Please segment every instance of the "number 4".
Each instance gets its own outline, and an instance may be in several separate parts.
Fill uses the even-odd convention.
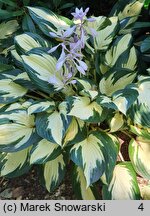
[[[144,209],[143,203],[141,203],[138,208],[139,210],[143,211]]]

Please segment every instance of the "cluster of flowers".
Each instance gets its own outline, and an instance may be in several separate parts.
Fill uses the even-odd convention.
[[[76,73],[80,71],[80,74],[85,75],[88,68],[87,64],[84,62],[83,58],[82,49],[84,49],[87,38],[88,35],[85,27],[85,23],[89,22],[93,22],[96,20],[93,18],[87,18],[86,16],[89,10],[89,8],[87,8],[84,12],[82,7],[81,9],[76,8],[75,12],[73,13],[72,14],[74,18],[74,25],[70,27],[67,30],[63,30],[59,33],[50,32],[50,36],[53,38],[57,38],[58,40],[62,42],[60,44],[56,46],[51,48],[48,52],[48,53],[52,53],[56,51],[58,47],[61,47],[61,54],[57,62],[56,66],[56,70],[58,71],[63,67],[64,67],[63,74],[60,74],[62,75],[64,84],[66,84],[70,83],[75,84],[76,80],[74,79],[73,79]],[[50,78],[49,83],[56,85],[57,80],[55,76],[55,74],[54,76]],[[96,33],[94,29],[90,28],[91,34],[94,37]]]

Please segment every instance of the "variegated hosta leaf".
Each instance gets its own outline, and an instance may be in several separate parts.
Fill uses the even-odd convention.
[[[95,190],[94,186],[87,187],[86,181],[83,171],[80,167],[76,166],[75,166],[73,170],[72,176],[72,180],[73,184],[74,192],[75,193],[77,198],[79,199],[86,200],[95,200],[97,198],[96,195],[96,188]]]
[[[41,101],[37,101],[31,104],[33,105],[29,106],[28,110],[28,114],[38,113],[43,112],[48,110],[53,111],[55,108],[55,102],[50,100],[39,100]]]
[[[76,143],[81,141],[85,139],[87,135],[87,128],[84,121],[80,120],[80,119],[73,117],[71,122],[66,132],[65,137],[63,141],[63,146],[76,144]]]
[[[150,128],[150,110],[148,106],[145,105],[147,104],[142,103],[144,104],[135,104],[130,108],[128,113],[130,118],[133,122],[135,124],[139,126],[140,127],[145,127]]]
[[[97,87],[91,80],[85,79],[81,79],[77,78],[76,80],[77,82],[77,86],[79,90],[79,94],[83,96],[87,96],[91,98],[93,100],[98,94]]]
[[[104,16],[100,16],[96,17],[91,17],[95,19],[95,21],[93,22],[89,22],[87,23],[88,27],[88,29],[91,28],[93,28],[97,31],[99,31],[105,28],[110,25],[111,25],[111,23],[110,19]]]
[[[65,173],[65,163],[62,155],[59,156],[53,160],[46,162],[44,166],[43,164],[42,173],[42,182],[45,186],[48,191],[51,192],[56,188],[58,187],[58,186],[62,181],[64,177]]]
[[[105,65],[104,62],[100,62],[99,69],[101,74],[106,74],[104,73],[108,72],[109,68],[110,70],[109,66]],[[101,53],[98,55],[101,56]]]
[[[131,131],[132,132],[138,136],[140,136],[146,139],[150,139],[150,128],[141,128],[137,126],[130,125],[130,129]]]
[[[27,73],[25,72],[21,72],[23,73],[18,74],[13,80],[15,83],[21,85],[21,86],[31,90],[35,90],[36,87],[35,86],[31,81]]]
[[[149,139],[145,139],[142,137],[138,137],[134,140],[133,138],[131,141],[129,147],[129,155],[132,163],[137,173],[141,176],[145,178],[150,180],[150,141]]]
[[[63,102],[59,105],[58,109],[59,111],[56,110],[50,113],[42,113],[37,115],[36,124],[37,129],[37,133],[42,137],[50,141],[58,144],[61,145],[63,144],[63,139],[67,130],[69,126],[71,121],[71,117],[69,116],[67,116],[67,106],[65,102]]]
[[[141,46],[140,44],[140,49],[142,53],[149,53],[150,49],[150,36],[149,36],[147,37],[146,38],[146,39],[142,41]]]
[[[0,40],[5,39],[7,39],[9,37],[18,29],[19,25],[17,21],[18,20],[11,20],[7,22],[2,22],[0,25]]]
[[[136,200],[140,199],[140,193],[136,177],[136,174],[130,162],[123,162],[116,165],[114,170],[112,179],[109,185],[108,186],[104,185],[103,188],[103,199],[118,200]]]
[[[55,14],[51,11],[47,9],[40,7],[28,7],[29,12],[31,16],[34,21],[39,27],[43,33],[44,33],[48,36],[50,36],[49,32],[55,32],[59,30],[61,33],[61,30],[67,29],[72,23],[73,22],[66,18],[65,17],[59,16]]]
[[[115,132],[122,128],[124,124],[124,122],[123,115],[118,112],[116,112],[114,116],[112,118],[109,123],[110,128],[110,132]]]
[[[5,107],[7,105],[3,104],[0,104],[0,112],[2,112],[2,111]]]
[[[11,103],[18,100],[18,99],[23,97],[27,92],[28,90],[20,85],[15,83],[11,78],[4,78],[0,80],[0,103],[5,103],[3,104]]]
[[[145,1],[146,0],[138,0],[140,1],[134,0],[127,0],[129,1],[120,0],[119,2],[118,0],[114,7],[111,13],[112,16],[118,16],[118,17],[121,22],[120,21],[121,27],[120,34],[125,34],[132,29],[132,24],[137,20],[142,8]]]
[[[137,89],[139,94],[138,98],[138,102],[141,104],[143,104],[148,107],[148,108],[150,112],[150,97],[149,99],[150,93],[150,78],[144,77],[145,76],[141,77],[140,76],[140,80],[138,84],[138,89]]]
[[[31,155],[30,158],[30,164],[42,164],[48,161],[53,160],[61,154],[61,147],[58,145],[54,143],[52,143],[45,139],[42,139],[42,140],[32,147],[30,154]]]
[[[105,73],[99,84],[100,91],[102,94],[106,94],[107,96],[111,96],[112,94],[118,90],[124,89],[127,85],[132,83],[136,76],[136,73],[130,70],[121,68],[123,69],[113,69]]]
[[[11,65],[6,64],[2,63],[0,63],[0,72],[3,72],[8,70],[12,70],[13,68],[13,66]]]
[[[26,148],[26,149],[16,152],[10,153],[0,153],[0,176],[13,177],[19,176],[25,173],[30,169],[29,158],[29,152],[30,148]]]
[[[137,99],[137,103],[133,106],[131,108],[129,113],[128,113],[131,119],[134,123],[140,126],[150,128],[150,101],[149,97],[150,93],[150,78],[142,76],[140,77],[139,78],[138,87],[135,89],[137,90],[139,95]]]
[[[117,61],[115,67],[119,68],[122,67],[120,68],[125,68],[130,70],[135,71],[135,70],[137,66],[137,57],[136,50],[133,46],[130,50],[127,50],[122,54],[121,55]]]
[[[14,48],[13,50],[10,51],[12,58],[13,61],[15,65],[19,67],[19,68],[23,68],[23,61],[21,57]]]
[[[129,57],[127,58],[127,62],[122,65],[124,66],[122,67],[127,68],[134,71],[136,67],[137,59],[136,49],[133,47],[130,49]]]
[[[92,122],[96,123],[101,122],[105,119],[106,115],[106,114],[100,105],[95,101],[91,102],[90,98],[88,97],[78,97],[74,96],[69,98],[70,112],[69,111],[68,115],[76,117],[80,119],[88,122]]]
[[[111,175],[113,168],[112,166],[115,166],[116,161],[117,157],[118,149],[115,142],[114,141],[114,137],[99,131],[95,131],[90,133],[88,137],[82,141],[74,145],[71,150],[71,158],[76,165],[82,168],[83,171],[87,182],[87,187],[98,180],[105,172],[107,168],[108,175]],[[107,176],[107,179],[109,179],[109,176]],[[108,169],[109,166],[109,171]]]
[[[100,179],[101,179],[101,181],[105,184],[109,184],[111,180],[113,173],[114,168],[116,164],[117,156],[119,152],[119,150],[120,144],[118,139],[114,136],[110,134],[100,132],[102,133],[101,140],[104,145],[105,145],[105,149],[107,153],[105,153],[105,157],[107,162],[105,163],[106,167],[104,172]],[[107,142],[107,146],[106,144]]]
[[[46,47],[50,47],[49,46],[48,42],[39,35],[28,32],[29,33],[20,34],[22,35],[17,35],[14,40],[16,49],[17,49],[18,53],[23,54],[24,54],[34,48]]]
[[[99,95],[96,100],[97,103],[101,106],[105,108],[110,109],[118,110],[117,106],[113,103],[112,98],[104,95]]]
[[[118,37],[117,38],[111,48],[111,49],[106,52],[105,59],[105,64],[109,66],[110,67],[114,66],[117,61],[122,53],[126,51],[130,46],[132,37],[131,34],[126,34],[126,35]]]
[[[0,115],[0,151],[9,152],[13,152],[21,150],[26,148],[26,147],[31,145],[37,142],[39,139],[38,135],[36,134],[35,129],[34,116],[32,115],[28,115],[26,110],[13,110],[11,111],[7,111],[3,114]]]
[[[120,20],[121,20],[127,17],[133,17],[133,18],[137,16],[140,12],[144,2],[146,1],[144,0],[131,0],[123,1],[125,0],[120,0],[120,1],[116,3],[111,12],[111,15],[116,16],[118,16]]]
[[[23,62],[26,70],[31,80],[37,87],[43,91],[48,92],[46,93],[50,93],[55,90],[53,89],[55,88],[59,90],[60,89],[64,87],[62,80],[61,72],[60,71],[56,71],[56,66],[57,60],[53,57],[47,54],[43,53],[35,54],[34,53],[27,56],[26,55],[22,55]],[[55,85],[54,86],[54,87],[50,84],[49,85],[50,79],[54,78],[54,75],[56,80],[57,80]]]
[[[20,110],[27,110],[29,106],[32,106],[30,105],[34,102],[33,101],[29,99],[30,100],[25,100],[27,101],[20,103],[22,102],[13,103],[8,106],[8,104],[5,111],[9,111]]]
[[[150,200],[150,184],[143,186],[139,189],[141,189],[141,195],[143,200]]]
[[[126,86],[126,88],[122,90],[118,90],[118,91],[114,93],[112,97],[113,97],[113,103],[117,106],[118,110],[124,114],[125,116],[126,114],[126,113],[131,106],[136,100],[138,96],[138,91],[134,89],[130,88],[127,88]]]
[[[96,37],[94,39],[94,45],[95,49],[100,50],[106,50],[111,42],[112,42],[113,38],[115,35],[118,24],[118,18],[116,17],[113,17],[109,18],[109,19],[111,23],[112,24],[105,27],[105,28],[99,31],[97,31]]]

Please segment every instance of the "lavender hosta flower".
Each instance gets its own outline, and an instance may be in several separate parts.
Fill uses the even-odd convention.
[[[71,14],[74,16],[74,20],[77,20],[77,22],[74,26],[70,27],[66,30],[62,30],[58,33],[50,32],[50,36],[54,38],[59,39],[58,41],[62,41],[58,45],[52,48],[48,51],[48,53],[52,53],[56,51],[58,47],[61,47],[62,49],[61,53],[58,59],[56,66],[56,71],[60,72],[60,70],[63,71],[60,75],[62,81],[64,85],[70,84],[74,84],[76,82],[74,78],[77,72],[78,72],[83,75],[86,75],[86,71],[88,70],[88,66],[86,64],[83,60],[82,48],[83,50],[86,44],[89,37],[88,35],[91,34],[94,38],[96,34],[96,31],[95,31],[91,28],[87,30],[87,26],[86,21],[91,22],[95,21],[95,18],[86,18],[86,16],[90,8],[86,8],[83,12],[83,8],[77,9],[79,8],[76,8],[74,13]],[[50,80],[51,83],[55,85],[58,84],[58,80],[54,77],[53,76]]]
[[[63,35],[64,38],[70,37],[74,32],[76,30],[76,26],[75,25],[71,27],[66,30]]]
[[[66,55],[64,51],[64,48],[62,48],[62,51],[60,56],[57,62],[56,66],[56,70],[59,71],[62,67],[65,62],[66,58]]]
[[[93,28],[89,28],[91,34],[94,39],[97,35],[97,31]]]
[[[48,52],[49,54],[55,52],[60,45],[59,43],[59,45],[52,47]]]
[[[72,84],[76,84],[78,82],[75,80],[71,80],[70,83]]]
[[[64,40],[69,37],[71,37],[71,36],[74,32],[76,28],[76,25],[75,25],[71,27],[70,26],[67,30],[63,31],[62,29],[62,31],[57,33],[51,32],[49,32],[50,37],[55,38],[57,38],[63,41]]]
[[[53,85],[56,90],[58,91],[64,88],[66,85],[71,84],[75,84],[76,82],[77,81],[71,78],[73,78],[73,74],[71,73],[67,73],[69,74],[61,74],[61,77],[57,77],[56,74],[52,75],[49,79],[48,82]]]
[[[48,81],[49,83],[53,85],[56,90],[60,90],[64,87],[64,83],[57,77],[55,76],[57,75],[54,75],[50,77]]]
[[[77,60],[80,66],[86,71],[88,68],[87,64],[83,61],[79,60]]]
[[[91,18],[87,18],[88,23],[89,22],[93,22],[97,20],[93,17],[89,17]]]
[[[86,70],[87,72],[88,67],[85,62],[76,58],[76,63],[74,60],[74,63],[77,69],[81,74],[86,75]]]
[[[85,46],[85,37],[86,39],[84,28],[82,28],[81,31],[81,39],[80,37],[81,45],[82,50]]]
[[[69,46],[70,48],[71,53],[72,53],[79,55],[77,54],[81,55],[78,57],[81,57],[82,56],[80,52],[81,52],[81,40],[76,41],[78,42],[70,42]]]
[[[84,12],[82,7],[81,9],[76,8],[74,13],[71,13],[73,16],[75,20],[81,20],[82,23],[84,17],[85,17],[89,10],[89,8],[86,8]]]
[[[79,72],[84,75],[86,74],[85,71],[82,66],[76,64],[76,67]]]

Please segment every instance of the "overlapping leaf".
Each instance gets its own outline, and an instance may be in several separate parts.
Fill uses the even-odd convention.
[[[30,169],[29,158],[29,152],[30,148],[26,148],[26,149],[17,152],[9,153],[0,153],[0,176],[3,176],[11,178],[12,177],[16,177],[21,175],[25,173]]]
[[[81,119],[82,120],[89,122],[101,122],[105,119],[106,115],[106,114],[101,106],[95,101],[91,101],[89,97],[76,97],[74,96],[69,98],[70,111],[67,115],[74,116]]]
[[[97,198],[96,189],[95,187],[94,189],[94,186],[87,187],[86,181],[83,171],[80,167],[76,166],[75,166],[73,170],[72,176],[73,188],[75,193],[78,198],[78,199],[89,200],[95,200]]]
[[[132,37],[131,34],[126,34],[126,35],[118,37],[117,38],[114,42],[113,46],[111,46],[111,48],[106,52],[105,59],[105,64],[109,66],[110,67],[114,66],[119,58],[124,52],[130,48],[131,44]]]
[[[114,170],[112,179],[109,185],[107,186],[103,186],[103,199],[120,200],[136,200],[140,199],[140,193],[136,177],[136,174],[130,162],[123,162],[116,165]]]
[[[121,22],[120,21],[121,26],[119,34],[126,34],[127,32],[131,32],[132,27],[136,20],[137,20],[142,8],[144,4],[145,0],[131,0],[123,1],[125,0],[121,0],[116,3],[111,12],[111,15],[115,16],[119,16],[118,17]]]
[[[121,90],[119,90],[113,94],[113,102],[117,107],[119,111],[126,115],[126,114],[128,110],[136,100],[138,96],[138,91],[134,89],[130,88],[128,88],[126,87],[125,89]]]
[[[104,74],[102,79],[101,80],[99,84],[100,91],[102,94],[106,94],[107,96],[111,96],[112,94],[118,90],[124,89],[127,85],[132,83],[136,76],[136,73],[128,69],[125,69],[121,68],[123,69],[113,69]]]
[[[137,99],[137,103],[134,104],[129,111],[129,115],[134,124],[136,124],[142,127],[145,127],[150,128],[150,102],[149,98],[150,92],[150,87],[149,82],[150,84],[150,78],[143,76],[142,76],[138,79],[140,80],[137,85],[137,89],[138,93],[139,94]]]
[[[20,34],[22,35],[17,35],[14,40],[15,45],[16,49],[17,50],[19,54],[24,54],[34,48],[46,47],[50,47],[49,46],[48,42],[39,35],[31,33],[27,32],[29,33]]]
[[[73,117],[71,122],[67,130],[64,138],[63,143],[64,146],[68,145],[72,145],[85,139],[87,135],[87,128],[85,122],[77,118]]]
[[[107,181],[111,175],[111,174],[113,170],[113,166],[115,166],[116,160],[117,158],[118,148],[116,144],[116,140],[112,135],[112,137],[107,134],[101,132],[95,131],[90,133],[88,137],[82,141],[74,145],[71,150],[71,158],[76,165],[82,168],[82,171],[83,169],[87,184],[87,187],[98,180],[105,172],[107,169],[107,175],[110,175],[106,177]],[[109,168],[109,173],[108,171]]]
[[[110,127],[110,132],[115,132],[122,128],[124,124],[124,122],[123,115],[118,112],[117,111],[110,121],[109,125]]]
[[[77,78],[76,80],[77,82],[77,86],[79,90],[79,94],[83,96],[87,96],[91,98],[92,100],[95,99],[98,94],[97,87],[95,83],[88,79],[81,79]]]
[[[0,115],[0,150],[6,152],[13,152],[18,151],[24,149],[29,146],[33,144],[39,140],[39,138],[36,133],[35,129],[35,125],[34,121],[35,119],[33,115],[28,115],[26,110],[20,109],[13,109],[15,110],[7,111],[6,111]]]
[[[141,76],[140,79],[139,83],[138,84],[138,89],[137,89],[139,94],[138,99],[138,103],[143,104],[148,107],[149,111],[150,109],[150,102],[149,98],[150,92],[150,87],[149,82],[150,84],[150,78],[148,77]]]
[[[35,102],[30,106],[29,106],[28,110],[28,114],[38,113],[43,112],[48,110],[51,111],[49,110],[54,110],[55,108],[55,102],[51,100],[40,100]]]
[[[24,96],[27,92],[27,89],[14,82],[13,82],[11,78],[6,78],[8,77],[1,79],[0,82],[0,103],[4,103],[5,104],[10,103],[16,101],[20,98]]]
[[[118,23],[118,18],[116,17],[112,17],[109,19],[111,24],[110,24],[103,29],[99,31],[98,30],[95,39],[94,37],[95,41],[94,39],[95,44],[94,45],[96,50],[103,50],[103,51],[107,49],[110,43],[112,42],[113,38],[115,35],[117,29]]]
[[[67,29],[72,23],[73,22],[66,18],[55,14],[51,11],[47,9],[40,7],[28,7],[29,12],[31,16],[34,21],[44,33],[48,36],[50,36],[49,32],[54,32],[58,30],[60,31],[64,29]]]
[[[11,20],[7,22],[2,22],[0,25],[0,40],[2,40],[6,39],[12,35],[19,27],[19,25],[17,21],[18,20]]]
[[[45,53],[41,53],[35,54],[34,53],[29,55],[28,56],[24,55],[22,57],[25,68],[30,78],[35,85],[40,89],[45,92],[50,93],[53,91],[54,91],[54,87],[59,89],[63,88],[64,85],[62,81],[61,73],[60,71],[56,71],[56,64],[57,62],[55,58]],[[55,77],[57,81],[55,86],[53,87],[49,82],[52,77]]]
[[[138,136],[142,137],[146,139],[150,139],[150,129],[148,128],[144,128],[143,126],[143,128],[133,125],[135,126],[131,125],[130,126],[130,130],[135,134]]]
[[[128,113],[130,118],[134,124],[136,124],[140,126],[141,127],[145,127],[150,128],[150,111],[148,107],[149,106],[144,105],[146,104],[142,104],[138,105],[137,103],[133,105],[130,109]]]
[[[150,181],[150,141],[149,139],[145,139],[142,137],[137,137],[136,139],[132,139],[129,146],[129,152],[130,158],[135,169],[138,174],[144,178],[149,179]]]
[[[44,166],[43,164],[42,171],[43,178],[42,176],[42,182],[48,191],[51,192],[57,187],[58,187],[62,180],[63,180],[65,173],[65,165],[64,160],[62,155],[59,156],[53,160],[46,162]]]
[[[37,133],[42,137],[50,141],[58,144],[61,145],[63,144],[63,139],[67,130],[69,126],[71,121],[71,117],[69,116],[67,116],[67,106],[65,102],[63,102],[59,105],[58,110],[60,111],[55,110],[49,113],[42,113],[37,115],[36,124],[37,129]]]
[[[48,161],[53,160],[61,154],[61,150],[60,146],[54,143],[52,143],[46,140],[47,139],[43,139],[35,145],[33,147],[31,150],[30,163],[33,164],[42,164],[47,162]]]

